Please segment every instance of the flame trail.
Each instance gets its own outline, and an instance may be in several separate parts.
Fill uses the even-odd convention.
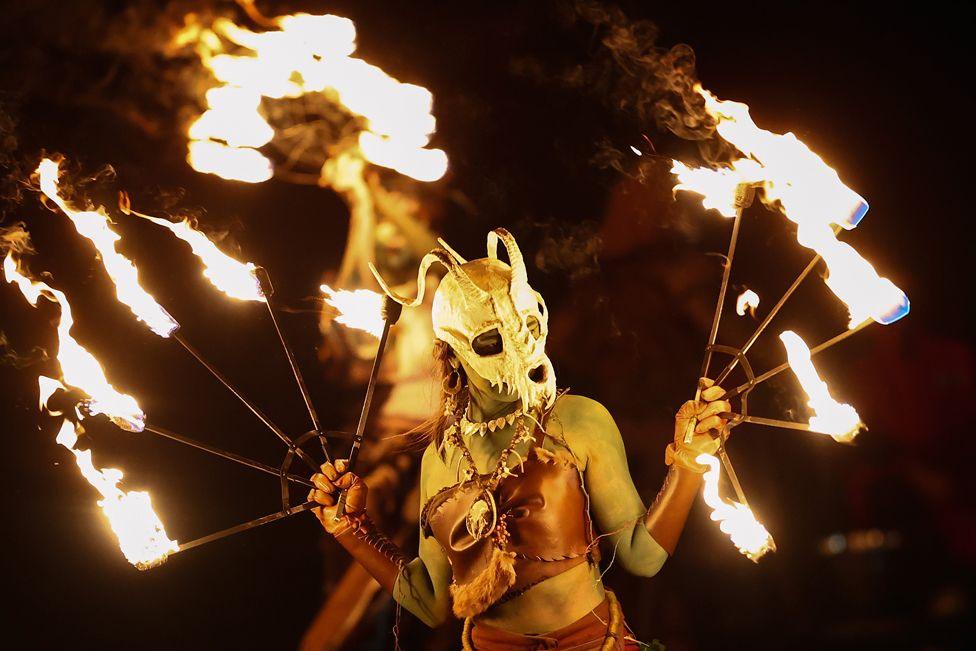
[[[701,454],[696,457],[696,462],[710,467],[704,474],[703,498],[712,511],[710,516],[713,521],[717,521],[722,532],[726,533],[739,551],[751,560],[756,561],[774,548],[774,543],[767,529],[757,520],[749,507],[740,503],[723,499],[719,493],[720,462],[715,456],[708,454]]]
[[[224,253],[202,232],[194,228],[188,219],[176,222],[133,211],[126,206],[124,211],[137,215],[167,229],[175,236],[189,245],[193,253],[200,259],[204,266],[203,276],[217,289],[233,298],[249,301],[267,302],[255,275],[256,265],[250,262],[241,262]]]
[[[176,38],[176,45],[194,44],[198,56],[220,84],[206,92],[207,110],[187,129],[190,140],[188,162],[198,171],[247,182],[260,182],[273,176],[272,162],[256,149],[273,140],[276,131],[261,113],[261,99],[297,98],[314,93],[324,94],[364,123],[353,146],[359,156],[376,165],[392,169],[418,180],[429,182],[441,178],[447,169],[447,156],[442,150],[426,148],[437,123],[431,112],[433,97],[427,89],[412,84],[402,83],[375,66],[351,56],[356,48],[356,29],[351,20],[333,15],[313,15],[301,13],[268,20],[276,29],[254,32],[221,17],[208,28],[191,20]]]
[[[109,218],[102,206],[95,210],[78,210],[69,205],[59,194],[59,163],[45,157],[37,168],[42,192],[57,205],[74,224],[78,233],[90,240],[97,250],[105,269],[115,285],[117,298],[129,308],[138,319],[146,324],[153,332],[162,337],[169,337],[179,328],[179,324],[139,285],[137,269],[129,259],[118,253],[115,247],[121,237],[109,227]]]
[[[4,260],[4,272],[7,282],[15,284],[28,301],[36,308],[38,299],[43,296],[60,306],[60,318],[57,325],[58,341],[56,357],[60,366],[64,383],[87,394],[91,399],[87,407],[90,414],[105,414],[119,426],[130,431],[140,431],[144,429],[145,415],[133,397],[118,391],[109,383],[99,362],[73,338],[70,331],[74,323],[70,306],[64,293],[42,282],[33,282],[20,272],[13,254],[9,253]]]
[[[102,499],[97,502],[101,508],[118,540],[120,548],[128,562],[142,570],[149,569],[165,561],[168,555],[178,550],[178,541],[169,539],[163,524],[152,507],[150,495],[143,491],[122,491],[118,485],[123,478],[123,473],[116,469],[99,469],[93,464],[91,451],[74,449],[79,434],[73,423],[64,419],[56,440],[73,454],[77,465],[83,476],[101,495]]]
[[[889,280],[879,276],[874,267],[849,245],[838,240],[832,226],[837,225],[848,230],[856,227],[869,208],[867,202],[841,182],[836,172],[792,133],[776,134],[759,128],[753,121],[745,104],[720,100],[699,86],[697,90],[705,101],[706,110],[717,121],[717,133],[747,156],[732,162],[729,167],[718,169],[692,168],[675,160],[671,171],[679,178],[674,190],[701,194],[704,208],[713,208],[728,218],[735,215],[734,199],[736,187],[742,183],[763,189],[765,203],[776,207],[798,226],[797,239],[800,244],[815,251],[824,259],[829,271],[826,284],[849,309],[851,329],[869,317],[882,324],[890,324],[908,313],[910,306],[907,296]]]
[[[815,431],[826,433],[839,442],[851,442],[863,426],[860,417],[854,408],[849,405],[837,402],[831,397],[828,386],[818,374],[812,362],[809,348],[795,332],[785,331],[779,335],[786,349],[790,366],[808,398],[808,405],[815,413],[809,420],[810,427]]]
[[[747,309],[751,315],[755,316],[755,310],[758,306],[760,302],[760,298],[756,292],[750,289],[747,289],[738,296],[736,303],[736,313],[740,316],[745,316]]]
[[[378,338],[382,332],[384,324],[381,312],[384,297],[380,294],[366,289],[348,290],[335,290],[324,284],[319,287],[326,296],[325,301],[340,312],[333,320],[348,327],[364,331]]]
[[[35,307],[40,296],[59,304],[61,315],[57,323],[58,341],[57,357],[64,382],[44,376],[39,377],[40,405],[54,415],[60,415],[47,408],[47,401],[56,390],[71,386],[90,396],[84,415],[104,413],[119,426],[130,431],[143,431],[145,415],[131,396],[119,392],[110,384],[97,360],[72,337],[70,332],[73,322],[70,306],[64,293],[42,282],[34,282],[21,273],[12,252],[4,258],[4,273],[7,281],[17,286],[26,299]],[[162,523],[152,507],[149,494],[145,492],[124,492],[118,486],[123,476],[121,471],[113,469],[100,470],[93,465],[91,450],[75,450],[79,431],[71,421],[64,418],[56,441],[72,452],[83,476],[103,497],[98,502],[118,540],[120,548],[128,561],[140,569],[146,569],[164,561],[168,555],[178,549],[177,542],[169,539]]]

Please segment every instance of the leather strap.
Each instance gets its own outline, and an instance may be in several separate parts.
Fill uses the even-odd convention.
[[[691,508],[701,487],[702,475],[682,466],[676,464],[671,466],[660,491],[645,516],[645,525],[652,538],[665,549],[669,555],[673,555]]]
[[[348,526],[337,532],[335,538],[373,577],[388,593],[393,594],[394,586],[401,571],[407,560],[397,545],[377,529],[370,517],[363,512],[354,516],[345,517]]]

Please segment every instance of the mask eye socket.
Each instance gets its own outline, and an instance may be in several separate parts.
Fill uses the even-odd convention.
[[[541,335],[541,328],[540,323],[538,318],[530,315],[526,320],[526,324],[535,339],[539,339]]]
[[[497,328],[495,328],[481,334],[474,338],[471,345],[474,352],[480,356],[485,357],[495,355],[501,353],[503,349],[503,340],[501,335]]]

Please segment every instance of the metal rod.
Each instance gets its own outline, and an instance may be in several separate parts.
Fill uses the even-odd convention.
[[[249,521],[214,533],[179,545],[176,553],[186,551],[205,544],[273,522],[277,521],[296,514],[301,513],[320,506],[317,502],[309,501],[302,504]]]
[[[751,347],[802,282],[822,259],[819,253],[813,257],[807,266],[797,277],[776,304],[759,325],[740,350],[741,355],[747,354]],[[736,356],[732,358],[714,382],[719,386],[738,365],[740,357]],[[833,230],[835,237],[841,230],[841,226],[833,225]]]
[[[748,501],[746,497],[730,459],[726,452],[723,439],[718,450],[718,454],[730,483],[734,490],[738,499],[744,506],[748,506]]]
[[[735,202],[736,210],[728,250],[724,262],[722,279],[711,326],[707,345],[700,371],[694,401],[699,401],[703,388],[699,379],[707,376],[712,356],[712,347],[716,341],[731,272],[743,211],[752,202],[753,192],[752,187],[740,185],[736,190]],[[697,425],[697,419],[691,418],[685,433],[684,442],[689,444],[694,434],[694,429]],[[723,465],[731,466],[724,457],[724,448],[720,447],[719,451],[723,458]]]
[[[817,253],[806,267],[796,278],[790,286],[742,346],[740,350],[743,355],[747,353],[758,338],[796,290],[802,282],[817,265],[822,257]],[[738,356],[731,359],[716,379],[716,384],[721,384],[736,367],[740,361]]]
[[[740,227],[744,210],[751,204],[754,194],[753,187],[740,185],[736,190],[735,202],[736,210],[730,242],[723,269],[723,274],[712,322],[707,346],[700,372],[699,378],[707,378],[712,356],[712,346],[716,343],[718,331],[725,302]],[[724,445],[725,436],[721,436],[719,440],[718,456],[739,500],[747,506],[747,501]],[[698,419],[692,418],[685,434],[685,443],[691,442]],[[699,379],[697,386],[695,398],[696,403],[700,398],[703,388]]]
[[[313,428],[317,432],[321,432],[322,428],[314,405],[293,351],[276,317],[273,300],[274,288],[267,270],[263,268],[258,268],[255,273],[265,298],[265,302],[271,319],[299,390],[308,412]],[[332,461],[324,437],[320,436],[319,439],[326,461]]]
[[[249,400],[218,370],[213,366],[184,338],[180,332],[176,330],[171,337],[178,342],[223,385],[283,442],[291,449],[295,449],[299,457],[313,470],[317,469],[317,465],[301,448],[296,448],[288,435],[276,425],[256,406]]]
[[[742,422],[750,423],[768,426],[812,432],[822,433],[827,434],[823,432],[811,428],[809,424],[805,423],[760,417],[751,415],[740,418]]]
[[[707,377],[712,355],[711,346],[715,344],[723,310],[741,222],[744,209],[751,203],[752,195],[752,188],[740,186],[737,190],[735,199],[736,205],[736,212],[733,224],[733,228],[723,270],[723,274],[712,322],[708,342],[701,369],[700,377]]]
[[[363,441],[366,427],[380,367],[385,351],[391,327],[398,319],[402,309],[401,305],[388,296],[384,296],[383,308],[384,324],[370,374],[363,405],[347,464],[347,471],[353,472]],[[344,516],[347,493],[344,489],[340,494],[337,505],[335,517],[338,519]]]
[[[143,430],[209,453],[214,455],[263,472],[279,477],[281,473],[279,469],[249,458],[176,433],[161,427],[147,424]],[[314,487],[311,481],[300,476],[288,473],[286,477],[290,480],[310,487]]]
[[[753,381],[745,383],[726,393],[723,399],[730,399],[790,368],[789,362],[785,362],[774,368],[756,377]],[[869,325],[875,322],[870,317],[855,327],[840,333],[816,346],[810,350],[811,357],[827,349],[859,332]]]

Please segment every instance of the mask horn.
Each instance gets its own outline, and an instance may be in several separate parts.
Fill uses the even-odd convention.
[[[440,245],[443,248],[451,254],[451,256],[455,258],[459,264],[465,264],[467,261],[442,238],[437,238],[437,241]]]
[[[497,245],[500,238],[504,245],[509,259],[509,264],[512,270],[512,286],[523,285],[528,285],[527,272],[523,257],[513,235],[504,228],[498,228],[488,233],[487,246],[488,258],[497,259]]]
[[[376,280],[386,295],[395,301],[407,307],[414,307],[420,304],[423,300],[426,288],[426,273],[433,264],[440,263],[452,274],[460,287],[466,300],[473,301],[480,301],[487,295],[467,275],[453,256],[444,249],[439,248],[433,250],[424,256],[418,269],[417,286],[417,294],[415,298],[411,299],[394,292],[380,274],[373,264],[369,262],[369,267]]]

